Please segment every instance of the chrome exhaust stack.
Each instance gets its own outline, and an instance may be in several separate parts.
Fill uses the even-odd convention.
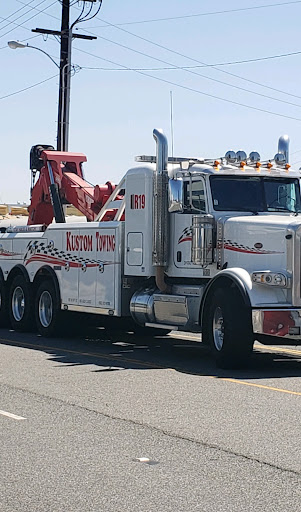
[[[286,163],[289,163],[289,146],[290,140],[288,135],[284,135],[280,137],[278,143],[278,153],[280,153],[284,155],[286,160]]]
[[[160,130],[154,129],[153,136],[156,142],[156,169],[154,181],[154,192],[153,205],[154,209],[153,226],[153,264],[156,268],[156,284],[161,292],[165,292],[169,291],[169,287],[165,282],[164,275],[164,271],[167,265],[168,255],[168,192],[168,174],[167,170],[168,158],[168,144],[166,136]]]

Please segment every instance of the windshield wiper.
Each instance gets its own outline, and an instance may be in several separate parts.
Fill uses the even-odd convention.
[[[258,210],[254,208],[248,208],[238,207],[240,208],[236,210],[234,207],[233,210],[234,211],[249,212],[253,214],[254,215],[258,215]]]
[[[276,206],[278,207],[274,207],[272,211],[276,212],[279,211],[284,211],[292,213],[296,215],[297,216],[300,211],[301,210],[292,210],[283,206]]]

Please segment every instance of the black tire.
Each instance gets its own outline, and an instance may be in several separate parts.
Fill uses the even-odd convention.
[[[237,288],[222,288],[215,290],[209,298],[208,304],[204,311],[203,330],[203,337],[204,341],[209,347],[218,367],[226,369],[242,368],[248,364],[253,348],[254,339],[252,329],[250,310],[244,303],[242,296]]]
[[[9,324],[8,305],[7,288],[4,280],[1,276],[0,281],[0,327],[7,327]]]
[[[50,337],[58,334],[62,327],[62,317],[59,299],[54,285],[52,281],[49,279],[42,282],[39,286],[35,296],[34,309],[36,325],[39,332],[43,337]]]
[[[30,283],[21,275],[17,275],[12,282],[9,291],[8,308],[9,318],[12,329],[22,332],[35,329],[33,310],[33,304]]]

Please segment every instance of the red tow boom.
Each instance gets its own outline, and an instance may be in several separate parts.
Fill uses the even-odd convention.
[[[42,150],[39,154],[39,165],[31,168],[39,171],[39,177],[32,187],[31,202],[28,208],[29,214],[28,224],[44,224],[48,225],[52,222],[54,215],[54,198],[52,192],[54,187],[58,195],[57,197],[61,204],[71,204],[81,212],[89,221],[93,221],[116,187],[117,186],[108,181],[105,185],[92,185],[84,179],[82,165],[87,159],[85,155],[80,153],[61,152],[50,150]],[[110,220],[109,215],[102,220]]]

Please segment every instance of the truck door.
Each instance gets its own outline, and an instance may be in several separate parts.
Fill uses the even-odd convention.
[[[192,216],[203,212],[207,212],[207,204],[205,183],[203,179],[198,178],[197,180],[187,180],[184,184],[184,199],[185,209],[184,213],[176,213],[173,217],[173,223],[174,255],[173,254],[174,265],[179,268],[186,268],[193,265],[191,261],[192,220]]]

